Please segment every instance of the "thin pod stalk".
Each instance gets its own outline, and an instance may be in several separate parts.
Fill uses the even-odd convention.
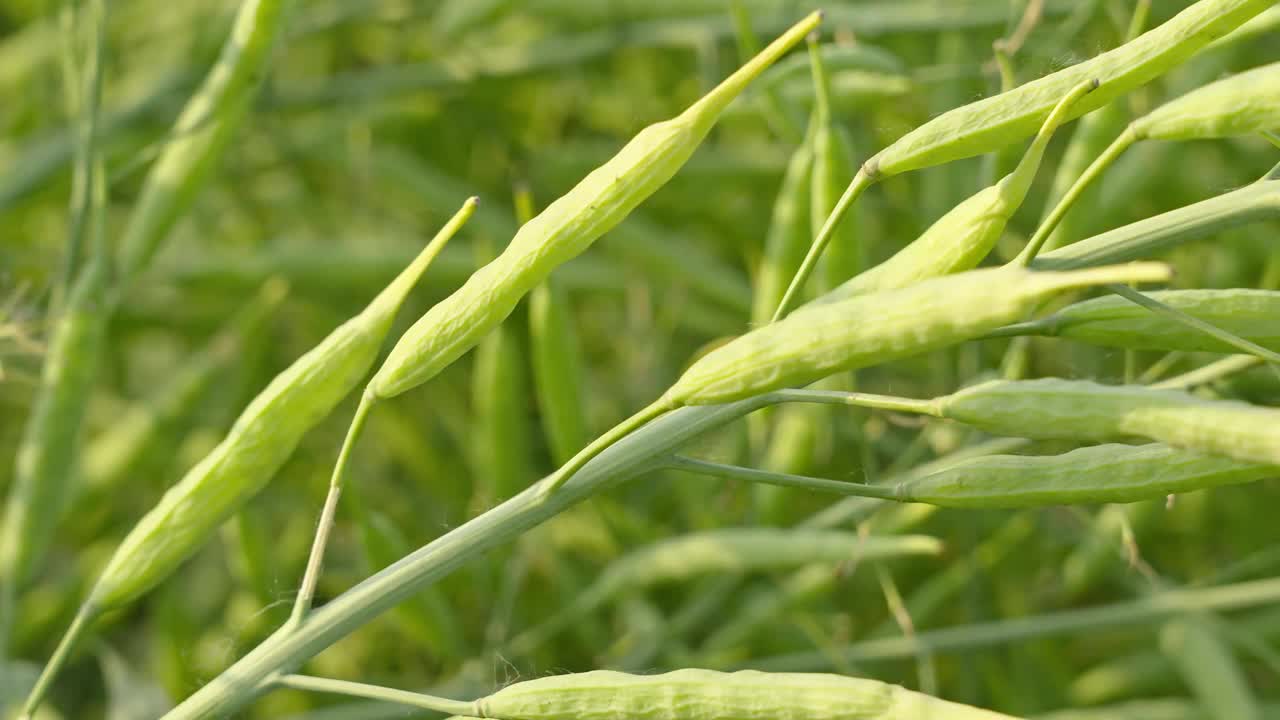
[[[1159,76],[1191,57],[1208,43],[1239,26],[1271,6],[1273,0],[1200,0],[1162,25],[1113,50],[995,96],[951,110],[922,125],[885,148],[862,165],[819,232],[775,316],[781,318],[793,302],[848,209],[862,192],[883,178],[999,149],[1014,140],[1032,134],[1068,90],[1084,81],[1096,78],[1100,88],[1073,107],[1066,119],[1076,118]]]
[[[1067,212],[1086,190],[1129,147],[1140,140],[1153,139],[1173,141],[1233,137],[1280,128],[1280,61],[1240,73],[1199,88],[1163,105],[1133,122],[1088,166],[1040,225],[1019,258],[1024,265],[1030,263],[1044,246]]]
[[[1038,170],[1049,142],[1074,105],[1097,87],[1091,80],[1077,86],[1062,99],[1047,118],[1015,169],[996,183],[966,199],[936,221],[921,236],[884,262],[856,276],[802,308],[833,302],[857,295],[904,287],[928,278],[974,269],[986,257],[1002,235],[1009,220],[1022,204]]]
[[[297,623],[309,611],[323,561],[328,535],[332,528],[351,453],[373,407],[373,399],[367,389],[362,395],[337,458],[304,575],[291,614],[291,623]],[[398,277],[370,307],[383,302],[383,296],[394,298],[378,338],[380,344],[399,305],[420,276],[475,212],[479,202],[477,196],[466,199],[461,207],[431,240],[411,266]],[[369,357],[365,365],[372,363],[373,357]]]
[[[224,439],[161,498],[157,505],[138,522],[117,548],[91,590],[27,700],[26,713],[33,712],[80,639],[103,612],[126,605],[164,579],[205,543],[219,525],[262,489],[291,454],[303,435],[328,415],[370,369],[404,299],[448,238],[437,238],[359,314],[344,323],[278,375],[246,407]],[[448,227],[454,232],[475,206],[472,199]]]
[[[237,13],[231,33],[200,88],[190,97],[174,125],[161,155],[149,172],[121,240],[119,264],[121,286],[126,287],[146,267],[173,226],[189,207],[251,107],[291,4],[290,0],[243,0]]]

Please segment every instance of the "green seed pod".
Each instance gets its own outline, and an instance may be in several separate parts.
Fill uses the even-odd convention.
[[[961,342],[993,329],[1009,319],[1025,316],[1044,299],[1063,290],[1108,283],[1160,281],[1169,277],[1168,267],[1149,263],[1093,269],[1076,273],[1032,273],[1012,266],[979,270],[927,280],[905,288],[852,298],[818,307],[746,334],[700,358],[679,378],[659,402],[668,407],[726,402],[782,388],[807,384],[840,371],[865,367]]]
[[[217,62],[209,72],[202,86],[188,101],[175,123],[163,152],[150,171],[121,240],[119,268],[122,286],[126,286],[150,261],[172,227],[189,206],[250,108],[257,88],[265,74],[275,40],[284,21],[289,0],[245,0],[240,7],[231,33]]]
[[[764,254],[758,267],[753,295],[752,323],[757,326],[768,323],[783,296],[790,279],[800,265],[810,240],[809,225],[810,189],[812,177],[813,150],[811,136],[795,150],[789,161],[774,202],[765,240]]]
[[[937,554],[943,547],[935,538],[924,536],[864,536],[845,531],[768,528],[729,528],[678,536],[634,551],[609,566],[608,570],[567,608],[514,640],[512,652],[526,653],[598,608],[624,589],[643,587],[663,582],[684,581],[697,576],[714,573],[738,573],[796,567],[816,562],[834,563],[858,559],[876,559],[918,554]]]
[[[1280,128],[1280,61],[1239,73],[1201,87],[1163,105],[1132,123],[1130,129],[1137,139],[1184,140],[1232,137]]]
[[[479,344],[475,357],[472,390],[475,418],[473,457],[477,480],[490,495],[490,499],[510,497],[527,485],[530,465],[530,433],[527,404],[530,393],[521,340],[515,328],[504,322]]]
[[[107,330],[109,315],[105,273],[100,263],[95,262],[83,269],[56,325],[42,368],[39,390],[18,447],[13,484],[9,492],[0,539],[0,579],[14,592],[28,582],[50,543],[55,529],[71,494],[86,399],[91,392]]]
[[[567,461],[589,441],[581,388],[583,374],[580,347],[574,328],[567,297],[554,278],[550,278],[531,293],[529,307],[533,370],[542,424],[554,461],[559,464]]]
[[[1024,381],[991,381],[932,401],[936,414],[998,434],[1045,439],[1055,438],[1082,441],[1100,441],[1128,437],[1143,437],[1177,447],[1225,456],[1246,462],[1280,465],[1280,410],[1233,401],[1207,400],[1179,391],[1132,386],[1106,386],[1087,381],[1073,381],[1049,378]]]
[[[221,524],[263,488],[292,453],[302,436],[327,416],[368,372],[403,301],[439,251],[473,212],[476,202],[474,197],[451,219],[420,255],[357,316],[342,324],[270,382],[243,411],[225,438],[160,499],[127,535],[104,568],[27,702],[28,711],[35,708],[77,641],[103,611],[126,605],[155,586],[202,546]]]
[[[469,215],[473,202],[455,217],[413,262],[359,314],[343,324],[271,381],[243,411],[223,441],[168,492],[125,538],[94,588],[87,605],[102,610],[125,604],[153,586],[198,548],[215,528],[264,486],[293,451],[301,437],[327,415],[367,373],[402,302],[441,247],[441,239],[453,235]]]
[[[1151,311],[1122,297],[1109,295],[1071,305],[1048,317],[1003,329],[998,334],[1022,333],[1055,336],[1102,346],[1153,350],[1234,353],[1236,348],[1198,330]],[[1145,294],[1155,300],[1269,349],[1280,350],[1280,292],[1250,289],[1196,289],[1149,292]]]
[[[428,380],[458,358],[511,313],[519,299],[558,266],[584,251],[589,245],[627,216],[636,206],[669,180],[699,145],[725,106],[745,88],[746,84],[785,53],[818,24],[821,15],[814,13],[793,27],[752,60],[676,118],[643,129],[611,160],[594,171],[519,230],[501,256],[473,274],[462,288],[432,308],[402,336],[365,391],[375,398],[394,397]]]
[[[1109,444],[1082,448],[1056,456],[992,456],[972,459],[936,473],[906,481],[891,488],[895,499],[910,502],[923,502],[951,507],[986,508],[1032,507],[1057,504],[1133,502],[1229,484],[1245,483],[1280,475],[1280,468],[1243,462],[1157,444],[1134,446]]]
[[[867,164],[869,174],[887,176],[997,150],[1013,139],[1031,134],[1068,90],[1082,82],[1097,78],[1101,87],[1071,109],[1066,119],[1076,118],[1157,77],[1188,59],[1211,41],[1228,33],[1272,5],[1274,0],[1201,0],[1160,26],[1115,49],[990,98],[952,110],[915,129],[872,158]]]
[[[1046,120],[1015,170],[996,183],[971,196],[941,217],[916,240],[881,264],[854,277],[832,291],[821,296],[807,307],[833,302],[856,295],[901,288],[928,278],[971,270],[984,259],[1001,236],[1010,218],[1020,207],[1034,179],[1049,141],[1075,104],[1093,90],[1094,84],[1087,82],[1075,88],[1060,101]]]
[[[476,716],[504,720],[537,720],[639,718],[650,720],[678,720],[694,717],[704,720],[742,720],[746,718],[805,720],[876,720],[882,718],[947,718],[951,720],[1010,720],[1009,716],[938,699],[879,681],[826,674],[766,673],[748,670],[729,673],[698,669],[684,669],[651,676],[630,675],[612,671],[597,671],[540,678],[514,684],[475,702]]]

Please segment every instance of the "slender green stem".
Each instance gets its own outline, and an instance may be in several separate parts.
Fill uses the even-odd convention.
[[[822,253],[831,240],[836,228],[852,204],[862,192],[876,182],[877,178],[864,165],[855,176],[840,198],[815,238],[809,250],[787,289],[771,321],[775,322],[785,316],[789,308],[794,305],[806,281],[813,271]]]
[[[1025,640],[1157,621],[1186,612],[1234,609],[1280,602],[1280,577],[1202,589],[1181,589],[1158,592],[1129,602],[973,624],[918,633],[913,637],[895,637],[870,640],[849,645],[839,649],[839,659],[853,663],[911,659],[922,651],[940,652],[969,650]],[[801,652],[748,662],[750,668],[768,671],[812,671],[829,667],[832,657],[826,652]]]
[[[276,686],[299,690],[337,694],[398,704],[444,713],[448,715],[480,717],[482,713],[477,702],[453,700],[430,695],[362,683],[302,675],[285,675],[275,682]]]
[[[1049,237],[1068,211],[1092,182],[1096,179],[1131,145],[1138,139],[1130,126],[1116,138],[1082,174],[1065,194],[1038,228],[1024,250],[1014,261],[1023,266],[1028,266],[1044,246]]]
[[[43,700],[57,674],[70,658],[71,654],[82,638],[87,632],[99,615],[97,607],[90,603],[85,603],[80,608],[67,631],[63,636],[54,653],[46,664],[24,703],[23,709],[17,720],[30,720]]]
[[[329,535],[334,523],[337,505],[344,485],[352,449],[360,436],[369,415],[378,398],[366,391],[362,396],[345,438],[333,470],[329,490],[321,513],[307,565],[291,614],[290,623],[296,624],[310,611]]]
[[[1273,131],[1262,131],[1260,134],[1267,140],[1276,147],[1280,149],[1280,135]]]
[[[673,456],[666,464],[667,468],[692,472],[727,479],[828,492],[842,495],[864,497],[887,500],[895,499],[893,488],[888,486],[860,484],[821,478],[789,474],[713,462],[682,456]]]
[[[1254,355],[1235,355],[1214,362],[1196,369],[1151,385],[1153,388],[1170,389],[1181,389],[1209,383],[1260,364],[1264,360]]]
[[[940,417],[940,411],[935,401],[859,392],[827,390],[785,389],[771,393],[780,402],[800,402],[874,408],[879,409]]]
[[[1105,286],[1107,290],[1119,295],[1153,312],[1164,315],[1180,323],[1204,333],[1236,348],[1247,354],[1253,355],[1269,363],[1273,370],[1280,378],[1280,354],[1238,336],[1213,324],[1170,306],[1124,285],[1114,284]]]
[[[676,408],[665,395],[620,423],[599,437],[584,448],[541,484],[540,495],[545,498],[557,490],[590,460],[620,440],[654,419]]]

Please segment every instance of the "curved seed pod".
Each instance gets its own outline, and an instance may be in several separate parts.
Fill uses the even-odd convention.
[[[775,199],[765,239],[764,255],[758,267],[753,294],[752,323],[757,326],[768,323],[783,296],[788,282],[802,261],[809,242],[809,214],[813,159],[812,133],[791,155]]]
[[[119,268],[122,286],[126,286],[150,261],[173,225],[189,206],[246,114],[265,72],[275,40],[284,21],[289,0],[244,0],[239,9],[231,34],[201,87],[187,102],[172,129],[163,152],[150,171],[121,240]]]
[[[902,289],[855,297],[818,307],[741,336],[696,361],[658,402],[668,407],[718,403],[790,386],[803,385],[843,370],[865,367],[961,342],[1001,325],[1005,318],[1021,318],[1043,300],[1062,290],[1116,282],[1142,282],[1166,280],[1170,274],[1165,266],[1150,263],[1099,268],[1073,273],[1033,273],[1011,266],[978,270],[928,280]]]
[[[1130,129],[1136,139],[1185,140],[1231,137],[1280,128],[1280,61],[1239,73],[1196,89],[1159,107],[1131,124]]]
[[[819,23],[820,17],[816,12],[800,22],[681,115],[642,130],[611,160],[594,171],[519,230],[501,256],[473,274],[462,288],[432,308],[405,333],[371,381],[365,393],[374,398],[394,397],[428,380],[476,344],[485,334],[509,315],[521,297],[559,265],[581,253],[675,174],[703,139],[722,110],[756,76],[798,42]]]
[[[610,565],[607,571],[571,605],[543,623],[517,637],[512,644],[512,652],[526,653],[598,608],[624,589],[643,587],[663,582],[684,581],[700,574],[758,571],[807,565],[816,562],[834,563],[862,558],[869,559],[937,553],[943,548],[940,542],[928,536],[863,536],[850,532],[826,530],[803,530],[772,528],[733,528],[694,533],[658,542],[636,550]]]
[[[1273,0],[1201,0],[1163,24],[1110,51],[995,96],[950,111],[917,128],[869,160],[865,173],[887,176],[988,152],[1002,147],[1012,139],[1032,134],[1058,101],[1072,87],[1096,77],[1101,87],[1069,111],[1068,119],[1078,117],[1159,76],[1188,59],[1212,40],[1221,37],[1271,6]]]
[[[910,480],[891,488],[895,499],[954,507],[985,508],[1031,507],[1058,504],[1131,502],[1230,484],[1246,483],[1280,475],[1279,467],[1248,463],[1159,444],[1134,446],[1110,444],[1083,448],[1055,456],[991,456],[967,461],[933,474]]]
[[[573,718],[588,720],[623,717],[668,720],[696,717],[705,720],[741,720],[745,718],[777,718],[815,720],[875,720],[891,718],[947,718],[951,720],[1008,720],[1010,716],[946,701],[879,681],[826,674],[769,673],[747,670],[730,673],[699,669],[686,669],[650,676],[631,675],[608,670],[540,678],[514,684],[475,702],[476,716],[504,720],[557,720]]]
[[[1061,100],[1047,119],[1014,171],[965,200],[940,218],[918,238],[886,261],[856,276],[813,301],[807,308],[857,295],[904,287],[928,278],[960,272],[974,268],[985,258],[1003,233],[1009,220],[1022,204],[1036,174],[1049,141],[1072,107],[1095,88],[1090,81],[1076,87]]]
[[[1183,677],[1211,717],[1245,720],[1261,720],[1262,714],[1260,707],[1239,664],[1221,638],[1213,632],[1210,619],[1196,614],[1190,614],[1166,624],[1160,633],[1160,647],[1178,665]]]
[[[31,578],[53,537],[53,533],[71,494],[85,402],[91,391],[106,336],[110,311],[105,270],[99,261],[84,267],[56,324],[42,368],[39,389],[16,453],[15,474],[5,508],[3,528],[0,532],[0,577],[7,588],[1,592],[16,592]]]
[[[1131,145],[1142,139],[1179,140],[1224,138],[1280,128],[1280,61],[1238,74],[1201,87],[1165,104],[1131,123],[1080,175],[1045,218],[1020,257],[1024,264],[1034,258],[1069,210],[1091,184]]]
[[[932,401],[935,414],[998,434],[1045,439],[1054,438],[1084,441],[1141,436],[1177,447],[1221,455],[1245,462],[1280,464],[1280,410],[1235,401],[1207,400],[1179,391],[1132,386],[1106,386],[1091,382],[1049,378],[1023,381],[990,381]]]
[[[104,611],[125,605],[155,586],[205,543],[217,527],[268,483],[306,432],[327,416],[368,372],[403,301],[440,249],[465,221],[475,206],[474,197],[391,284],[386,287],[361,313],[348,320],[272,380],[243,411],[223,441],[176,483],[127,535],[108,562],[27,701],[28,712],[35,708],[78,639]]]
[[[580,348],[564,291],[552,278],[531,292],[529,306],[533,369],[541,420],[554,461],[559,464],[567,461],[589,441],[581,391],[582,366]]]
[[[1086,100],[1076,103],[1065,119],[1076,118],[1155,78],[1185,61],[1208,43],[1238,27],[1267,8],[1274,0],[1200,0],[1162,25],[1113,50],[995,96],[951,110],[918,127],[869,159],[855,176],[818,233],[775,318],[784,314],[807,278],[848,208],[865,189],[884,177],[989,152],[1032,133],[1064,95],[1080,83],[1096,79],[1100,85]]]
[[[476,428],[474,435],[473,459],[481,486],[496,498],[510,497],[526,486],[528,481],[530,439],[527,418],[528,381],[524,363],[525,355],[516,329],[503,322],[477,346],[472,387]]]
[[[1197,351],[1231,353],[1237,352],[1236,348],[1198,330],[1148,310],[1122,297],[1109,295],[1071,305],[1048,317],[1002,329],[998,334],[1020,333],[1055,336],[1102,346],[1136,349]],[[1155,300],[1269,349],[1280,350],[1280,292],[1250,289],[1196,290],[1154,291],[1146,294]]]

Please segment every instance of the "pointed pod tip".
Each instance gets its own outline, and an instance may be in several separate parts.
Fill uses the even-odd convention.
[[[473,208],[479,205],[480,201],[479,196],[470,196],[465,203],[468,206]]]

